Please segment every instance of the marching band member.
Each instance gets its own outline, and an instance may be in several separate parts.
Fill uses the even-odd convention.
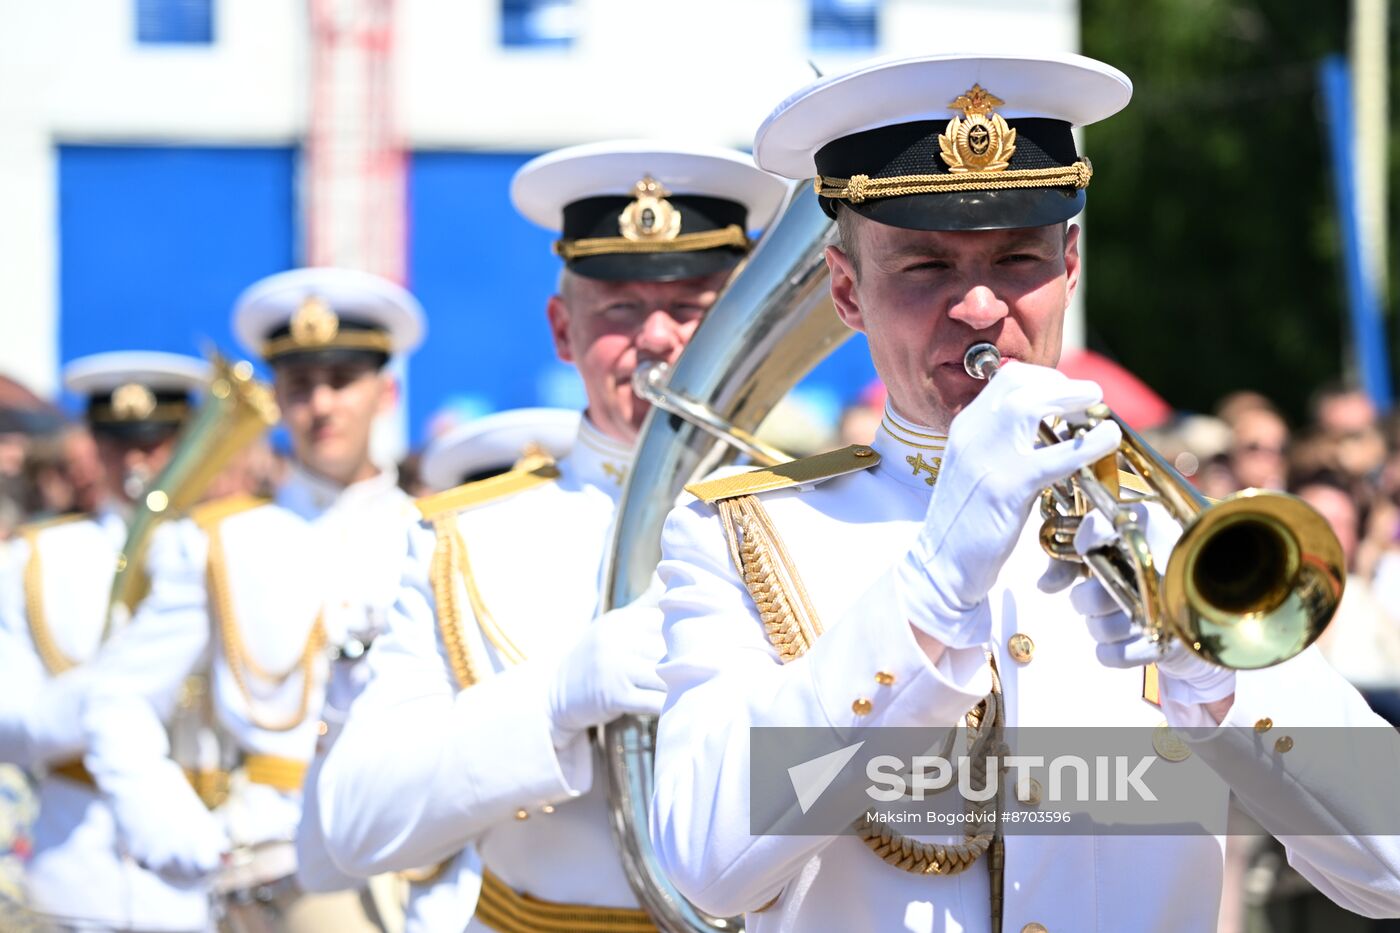
[[[322,822],[333,855],[347,870],[361,874],[435,866],[481,896],[470,930],[653,930],[626,881],[609,829],[605,788],[598,784],[588,730],[625,713],[656,713],[663,697],[655,666],[662,650],[656,609],[632,606],[598,616],[600,564],[636,433],[647,409],[631,390],[631,374],[643,360],[674,361],[750,244],[748,231],[767,224],[784,196],[785,186],[730,150],[629,142],[573,147],[543,156],[522,167],[511,186],[514,203],[525,217],[562,235],[555,247],[566,268],[546,309],[558,356],[577,367],[589,401],[571,452],[556,465],[528,466],[419,501],[423,524],[411,533],[405,575],[388,633],[370,652],[373,675],[319,776]]]
[[[1162,654],[1090,579],[1066,595],[1054,589],[1030,514],[1044,487],[1117,450],[1119,429],[1106,421],[1073,443],[1036,446],[1042,419],[1079,413],[1102,398],[1099,386],[1057,374],[1064,312],[1080,278],[1079,230],[1067,222],[1082,209],[1092,170],[1077,153],[1071,129],[1106,118],[1127,104],[1132,85],[1119,71],[1085,57],[940,55],[879,62],[819,80],[782,103],[758,130],[754,150],[758,166],[793,179],[814,178],[823,208],[839,222],[842,245],[827,248],[833,301],[844,323],[864,334],[890,399],[875,442],[767,471],[695,484],[696,500],[673,511],[663,541],[666,707],[660,720],[652,820],[658,856],[680,890],[706,912],[745,916],[750,931],[1119,930],[1208,931],[1216,927],[1223,857],[1220,836],[1006,835],[1004,854],[987,833],[918,837],[875,824],[847,836],[750,834],[750,729],[762,726],[806,726],[841,735],[870,726],[948,727],[971,717],[1014,726],[1088,725],[1212,727],[1206,737],[1183,743],[1216,771],[1266,828],[1284,826],[1295,810],[1340,813],[1356,780],[1340,767],[1291,770],[1292,730],[1309,725],[1380,725],[1361,698],[1311,650],[1273,668],[1236,672],[1208,664],[1178,642]],[[1400,913],[1400,851],[1394,837],[1287,837],[1290,861],[1339,904],[1372,917]],[[1007,362],[988,384],[963,369],[966,349],[989,340]],[[1102,531],[1090,522],[1077,544],[1087,550]],[[1028,784],[1010,808],[1039,805]],[[1148,533],[1164,539],[1159,512]],[[1391,774],[1400,756],[1386,743]]]
[[[424,451],[420,467],[423,480],[433,491],[443,491],[503,473],[529,456],[544,456],[556,462],[568,456],[579,431],[580,414],[576,411],[554,408],[522,408],[489,414],[453,428],[431,442]]]
[[[425,482],[439,491],[503,473],[515,467],[538,466],[540,457],[553,461],[566,457],[579,430],[579,413],[562,409],[532,408],[499,412],[469,421],[433,440],[424,451],[420,471]],[[315,792],[320,769],[343,726],[353,703],[366,685],[370,671],[362,655],[352,660],[343,654],[337,660],[327,692],[323,721],[326,725],[305,783],[303,813],[297,839],[299,877],[306,888],[332,890],[352,886],[328,856],[321,829],[318,798]],[[405,933],[417,933],[464,928],[474,912],[477,896],[474,876],[465,886],[458,877],[405,872],[376,876],[368,881],[372,901],[386,931],[401,927]]]
[[[69,515],[23,528],[0,565],[0,759],[17,763],[40,774],[33,854],[26,873],[27,904],[48,923],[126,930],[199,930],[208,918],[204,893],[166,880],[129,857],[114,826],[112,809],[103,801],[80,759],[85,747],[80,718],[81,702],[91,674],[86,662],[97,653],[108,619],[108,601],[133,502],[170,457],[174,439],[209,377],[209,366],[199,359],[169,353],[120,351],[79,358],[65,366],[63,381],[68,390],[86,397],[86,418],[105,470],[105,497],[97,513]]]
[[[103,793],[115,802],[116,822],[133,855],[157,872],[218,890],[228,912],[251,911],[281,930],[374,929],[349,878],[336,894],[307,895],[295,879],[298,866],[294,847],[302,806],[302,783],[317,742],[328,652],[337,658],[359,658],[378,632],[394,595],[396,552],[411,502],[396,486],[396,471],[373,462],[369,442],[374,419],[394,405],[397,386],[383,368],[391,355],[411,351],[421,339],[424,315],[416,299],[401,287],[377,276],[346,269],[305,268],[274,275],[249,287],[235,305],[233,325],[241,343],[268,363],[296,462],[272,501],[241,496],[209,502],[156,531],[150,550],[151,592],[128,627],[109,643],[98,660],[82,717],[89,742],[86,763]],[[338,888],[308,865],[308,887]]]

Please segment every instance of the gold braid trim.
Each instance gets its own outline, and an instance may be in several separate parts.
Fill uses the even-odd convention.
[[[249,782],[269,786],[284,792],[292,792],[302,788],[308,767],[305,761],[277,756],[254,754],[248,754],[242,763]]]
[[[476,916],[485,926],[500,933],[656,933],[658,928],[644,911],[636,908],[606,907],[548,902],[515,891],[487,869],[483,871],[481,893]]]
[[[263,359],[270,361],[280,356],[298,352],[317,352],[336,349],[373,351],[388,354],[392,352],[392,339],[387,332],[369,330],[371,331],[341,331],[333,338],[323,343],[309,343],[289,335],[282,336],[265,342],[262,348]]]
[[[57,676],[76,666],[77,662],[69,658],[59,647],[47,620],[43,590],[43,572],[39,544],[39,533],[45,528],[86,517],[78,515],[53,522],[22,528],[19,533],[30,549],[24,572],[23,586],[28,627],[38,655],[51,676]]]
[[[769,639],[785,664],[805,653],[823,632],[822,624],[768,513],[756,496],[748,495],[717,502],[722,527],[738,572],[757,608]],[[989,821],[971,821],[963,843],[948,845],[919,842],[884,824],[872,824],[864,816],[854,825],[859,838],[887,864],[913,874],[949,876],[965,871],[993,844],[994,824]],[[967,714],[970,747],[999,735],[999,685],[994,676],[994,693]],[[981,812],[996,811],[997,801],[969,802],[969,808]],[[974,760],[981,759],[981,779],[985,787],[985,756],[969,755]]]
[[[250,722],[257,727],[272,732],[287,732],[304,722],[309,709],[314,678],[315,661],[325,646],[327,637],[322,616],[318,613],[298,661],[289,670],[279,673],[269,672],[259,666],[247,651],[234,614],[219,521],[200,523],[208,538],[206,577],[210,608],[219,630],[224,657],[236,684],[248,707]],[[259,715],[246,677],[250,675],[279,687],[299,671],[302,678],[302,687],[298,710],[290,719],[274,722],[264,719]]]
[[[452,674],[459,690],[466,689],[479,681],[480,672],[463,632],[461,607],[457,597],[453,574],[459,563],[458,552],[466,550],[458,530],[455,513],[446,512],[433,519],[436,542],[430,565],[430,580],[436,606],[439,630]]]
[[[116,413],[110,403],[97,403],[88,407],[85,417],[89,422],[99,424],[139,424],[161,422],[179,422],[191,412],[191,406],[185,402],[168,402],[155,405],[151,410],[138,417],[130,415],[123,416]]]
[[[678,235],[672,239],[650,241],[629,239],[624,237],[601,237],[557,240],[554,245],[554,252],[566,261],[600,255],[663,253],[697,251],[726,247],[748,249],[751,244],[743,228],[736,224],[731,224],[721,229]]]
[[[1025,188],[1058,187],[1088,188],[1093,172],[1088,158],[1081,158],[1068,166],[1038,169],[1023,169],[992,172],[967,172],[914,175],[874,178],[861,174],[846,178],[819,176],[814,180],[814,189],[819,196],[859,203],[866,200],[919,194]]]

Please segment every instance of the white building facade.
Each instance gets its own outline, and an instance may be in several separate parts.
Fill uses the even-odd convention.
[[[663,136],[748,147],[754,129],[773,105],[812,76],[875,55],[996,48],[1074,51],[1079,44],[1076,0],[354,0],[0,0],[0,275],[7,284],[0,371],[52,393],[61,361],[94,350],[139,346],[197,353],[201,338],[229,347],[227,314],[237,290],[255,278],[310,259],[351,262],[405,279],[429,308],[429,343],[410,364],[416,429],[444,399],[478,410],[567,400],[571,383],[549,356],[542,311],[557,269],[547,235],[514,216],[504,187],[511,171],[532,154],[561,145],[613,137]],[[862,377],[857,359],[827,371],[834,383]]]

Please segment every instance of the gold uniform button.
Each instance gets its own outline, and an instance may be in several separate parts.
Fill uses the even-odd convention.
[[[852,709],[855,714],[859,716],[865,716],[871,713],[873,709],[873,704],[870,699],[862,697],[854,701],[852,705]]]
[[[323,720],[318,722],[317,727],[317,735],[323,737],[328,734],[328,725],[326,721]]]
[[[541,812],[546,815],[552,814],[556,811],[554,805],[546,804],[541,807]]]
[[[1017,792],[1017,798],[1022,805],[1029,807],[1034,807],[1039,805],[1042,799],[1043,789],[1038,779],[1030,778],[1024,791],[1018,785]]]
[[[1032,659],[1035,648],[1034,642],[1029,636],[1022,633],[1016,633],[1009,637],[1007,644],[1010,655],[1014,661],[1023,664],[1027,663]]]
[[[888,671],[880,671],[875,674],[875,679],[876,683],[882,686],[888,686],[893,685],[896,681],[896,675]]]
[[[1152,742],[1154,749],[1161,758],[1170,762],[1178,762],[1190,757],[1191,751],[1184,741],[1171,729],[1168,723],[1164,720],[1154,730],[1152,737]]]
[[[1256,721],[1254,728],[1257,733],[1263,733],[1269,731],[1273,726],[1272,718],[1265,717]]]
[[[528,811],[522,808],[515,811],[515,817],[519,822],[528,819],[529,815]]]
[[[1048,928],[1037,922],[1031,922],[1022,927],[1021,933],[1049,933]]]
[[[852,455],[858,458],[868,458],[874,455],[874,452],[872,448],[865,446],[857,446],[852,449]]]
[[[1280,753],[1286,753],[1294,747],[1294,741],[1291,737],[1286,735],[1279,738],[1275,743],[1275,750]]]

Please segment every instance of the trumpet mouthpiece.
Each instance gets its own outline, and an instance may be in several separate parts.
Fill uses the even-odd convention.
[[[969,347],[964,356],[964,366],[967,373],[974,378],[986,380],[995,374],[1001,363],[1001,356],[994,344],[987,342],[979,342]]]

